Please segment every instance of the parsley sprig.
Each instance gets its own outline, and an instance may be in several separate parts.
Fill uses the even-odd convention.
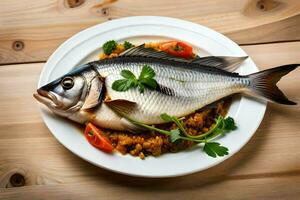
[[[111,40],[106,42],[105,42],[102,47],[104,52],[106,55],[110,55],[117,47],[117,42],[115,40]]]
[[[123,45],[125,49],[126,50],[131,48],[135,46],[131,43],[127,41],[126,40],[123,44]]]
[[[151,126],[135,121],[130,120],[136,124],[143,127],[169,136],[171,142],[175,142],[178,140],[185,140],[192,141],[198,143],[204,143],[203,150],[206,154],[212,157],[223,156],[228,155],[228,151],[229,151],[227,147],[221,146],[221,144],[216,142],[211,142],[216,138],[221,135],[223,135],[237,128],[235,124],[234,119],[230,117],[225,118],[219,115],[215,120],[215,125],[207,132],[200,135],[194,136],[188,134],[184,126],[183,121],[173,116],[169,115],[165,113],[160,116],[166,122],[174,122],[178,128],[169,131],[160,129],[153,126]]]
[[[155,79],[154,80],[155,75],[155,71],[149,66],[148,65],[144,65],[140,74],[138,78],[130,71],[128,70],[122,70],[121,72],[121,76],[125,78],[124,79],[120,79],[113,82],[112,87],[114,90],[123,92],[128,90],[131,88],[137,88],[141,92],[139,93],[144,93],[145,87],[153,90],[157,88],[157,83]]]

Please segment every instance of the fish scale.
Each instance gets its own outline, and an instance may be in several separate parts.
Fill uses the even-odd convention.
[[[245,86],[243,79],[247,79],[237,76],[221,75],[204,71],[195,71],[188,69],[184,65],[176,67],[168,65],[164,65],[159,63],[137,62],[127,62],[119,65],[97,67],[98,72],[106,79],[105,83],[107,90],[107,95],[113,100],[121,99],[137,103],[137,108],[132,111],[128,116],[129,118],[149,124],[156,124],[163,123],[163,121],[160,117],[160,114],[165,113],[179,117],[181,117],[192,113],[206,105],[231,94],[240,92]],[[132,88],[125,92],[121,92],[113,90],[112,87],[113,82],[123,78],[120,74],[122,70],[126,69],[134,73],[137,78],[141,71],[141,70],[144,65],[150,66],[156,73],[155,79],[159,84],[174,90],[174,96],[169,96],[158,91],[152,90],[146,88],[142,95],[137,88]]]

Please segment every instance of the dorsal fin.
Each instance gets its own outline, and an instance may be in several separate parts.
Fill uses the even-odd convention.
[[[248,57],[236,57],[216,56],[200,57],[193,59],[187,59],[175,57],[166,53],[162,51],[158,51],[151,48],[145,48],[145,44],[142,44],[142,45],[128,49],[128,50],[120,54],[120,57],[137,57],[156,58],[180,62],[189,63],[196,63],[203,66],[215,67],[226,71],[232,72],[236,70],[241,62],[243,61]]]
[[[121,57],[137,57],[137,56],[141,57],[154,58],[158,58],[167,60],[171,60],[181,62],[189,62],[192,60],[189,60],[182,58],[175,57],[166,53],[162,51],[158,51],[151,48],[147,48],[143,47],[146,46],[143,44],[136,47],[131,48],[127,50],[119,55]]]
[[[248,56],[240,57],[221,56],[209,56],[207,57],[203,57],[192,60],[192,63],[196,63],[202,65],[208,66],[211,67],[215,67],[226,71],[231,72],[235,71],[244,60],[248,58]]]

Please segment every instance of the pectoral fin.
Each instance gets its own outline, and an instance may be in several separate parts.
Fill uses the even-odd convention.
[[[88,94],[83,105],[81,109],[83,109],[83,110],[92,108],[96,106],[102,101],[105,88],[104,84],[100,79],[100,77],[95,77],[91,82],[89,87]]]
[[[111,100],[103,102],[115,112],[119,115],[122,116],[121,121],[122,126],[128,131],[134,133],[141,132],[146,130],[148,130],[144,128],[131,122],[129,118],[128,119],[128,115],[136,109],[137,105],[135,102],[130,101],[122,99],[118,99],[114,100]]]
[[[122,99],[118,99],[114,100],[111,100],[103,102],[114,111],[122,116],[126,116],[130,114],[135,108],[136,110],[137,104],[134,102]]]

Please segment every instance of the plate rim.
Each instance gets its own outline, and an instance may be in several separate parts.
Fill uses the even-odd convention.
[[[247,55],[244,50],[239,47],[236,43],[222,34],[209,28],[202,25],[187,21],[179,19],[167,17],[151,16],[136,16],[132,17],[127,17],[106,22],[92,26],[77,33],[68,39],[64,42],[54,51],[45,64],[42,69],[38,83],[38,87],[41,86],[43,81],[42,78],[47,72],[48,66],[53,64],[59,55],[60,51],[62,51],[75,40],[80,37],[96,29],[102,28],[106,26],[110,27],[117,26],[120,24],[132,23],[141,24],[142,20],[145,25],[145,21],[150,22],[155,22],[152,24],[163,24],[166,22],[178,23],[180,25],[178,27],[184,28],[189,27],[198,30],[205,30],[225,40],[240,49],[240,51]],[[196,169],[175,174],[170,173],[166,175],[151,174],[151,175],[135,173],[128,173],[124,171],[117,170],[109,168],[86,158],[80,155],[75,152],[70,148],[63,143],[53,132],[52,127],[48,124],[44,114],[41,110],[43,120],[53,136],[66,148],[76,155],[82,159],[87,161],[92,164],[105,169],[126,175],[142,177],[157,178],[170,177],[181,176],[205,170],[214,166],[226,160],[234,155],[242,149],[249,141],[253,137],[263,118],[265,113],[267,103],[264,100],[263,105],[264,107],[261,111],[258,122],[249,135],[246,141],[241,144],[239,148],[235,151],[231,151],[229,155],[218,160],[211,165],[209,165],[205,168],[201,169]],[[68,47],[68,50],[64,50],[67,52],[73,49],[72,47]],[[252,64],[257,68],[255,64],[251,58]],[[244,96],[240,99],[243,100]],[[77,46],[74,43],[73,46]]]

